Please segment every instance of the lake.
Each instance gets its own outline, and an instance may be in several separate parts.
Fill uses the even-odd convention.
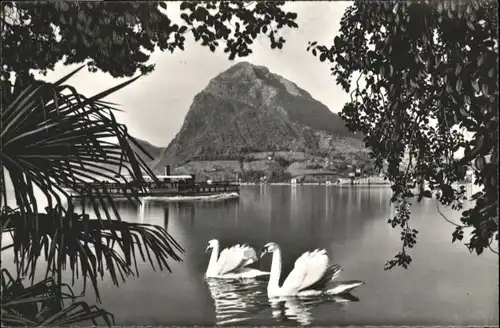
[[[480,257],[469,253],[464,244],[451,244],[451,235],[454,227],[442,219],[437,212],[435,200],[427,200],[413,206],[412,226],[420,231],[417,245],[411,252],[413,262],[409,269],[395,268],[391,271],[384,271],[384,264],[401,249],[400,232],[386,223],[393,213],[389,200],[391,191],[388,187],[354,188],[340,188],[332,186],[269,186],[242,186],[240,200],[205,203],[185,203],[145,202],[138,210],[124,203],[119,207],[124,219],[129,221],[150,223],[164,226],[186,250],[183,263],[171,262],[173,272],[154,272],[148,264],[142,264],[139,278],[131,278],[118,288],[105,280],[101,285],[102,307],[115,315],[117,325],[212,325],[219,324],[242,325],[297,325],[302,324],[325,325],[441,325],[476,326],[498,325],[498,257],[489,251]],[[284,276],[292,269],[295,259],[308,249],[324,248],[335,262],[345,268],[338,280],[362,280],[367,283],[353,291],[353,296],[326,301],[320,300],[301,301],[290,299],[270,303],[266,295],[266,281],[254,281],[249,283],[205,282],[204,275],[209,258],[205,251],[208,240],[219,239],[222,248],[245,242],[259,250],[266,242],[274,241],[282,248]],[[449,209],[441,208],[449,219],[458,221],[460,214]],[[257,266],[266,271],[270,268],[270,256],[265,256]],[[94,304],[95,299],[89,292],[85,299]]]

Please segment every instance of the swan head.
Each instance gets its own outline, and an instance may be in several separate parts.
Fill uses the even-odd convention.
[[[207,252],[211,249],[212,249],[219,244],[218,240],[217,239],[213,239],[209,241],[207,246],[205,250],[205,252]]]
[[[260,258],[262,258],[265,254],[270,253],[272,253],[279,249],[279,247],[276,243],[272,242],[270,242],[263,246],[263,247],[261,250]]]

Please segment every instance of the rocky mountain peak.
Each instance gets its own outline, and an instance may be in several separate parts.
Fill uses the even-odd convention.
[[[258,151],[289,150],[309,152],[317,150],[325,145],[325,133],[330,141],[339,138],[356,138],[347,129],[341,119],[320,102],[312,98],[310,94],[287,79],[271,72],[268,68],[245,62],[239,62],[216,76],[210,81],[206,88],[195,96],[180,131],[166,149],[164,158],[159,165],[170,164],[211,157],[233,158],[248,150]],[[322,135],[322,143],[318,138]]]

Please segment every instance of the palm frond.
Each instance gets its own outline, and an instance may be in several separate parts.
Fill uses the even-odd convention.
[[[16,256],[17,269],[20,276],[28,276],[33,279],[38,259],[44,254],[47,267],[46,277],[60,270],[64,270],[69,268],[72,273],[72,283],[81,276],[85,287],[89,278],[99,299],[99,294],[97,283],[97,277],[104,278],[106,272],[117,287],[120,281],[131,275],[139,275],[136,253],[139,253],[141,259],[150,263],[155,270],[155,262],[161,270],[166,269],[171,271],[167,260],[182,261],[178,253],[183,252],[183,248],[161,227],[155,225],[134,223],[115,220],[102,221],[98,219],[90,219],[88,215],[75,213],[70,206],[68,211],[60,207],[53,209],[48,209],[48,213],[44,214],[39,213],[28,215],[28,220],[24,220],[20,211],[11,211],[7,214],[2,215],[3,232],[12,235],[12,247]],[[35,220],[38,230],[32,227]]]
[[[43,252],[48,265],[47,277],[51,273],[60,280],[60,271],[69,267],[73,279],[81,273],[85,285],[89,279],[98,297],[97,278],[107,271],[115,284],[132,274],[138,274],[136,253],[154,267],[170,269],[166,259],[181,260],[178,254],[182,249],[163,228],[156,226],[123,222],[111,196],[106,190],[100,192],[98,187],[102,180],[117,182],[129,199],[137,201],[141,191],[145,188],[143,174],[156,178],[153,173],[131,146],[138,144],[129,135],[126,126],[118,123],[114,117],[112,104],[102,99],[133,82],[135,78],[89,98],[79,94],[74,87],[63,84],[81,68],[53,83],[34,81],[29,85],[16,81],[16,87],[11,90],[9,84],[2,80],[1,145],[0,160],[1,166],[0,177],[1,233],[9,233],[12,237],[12,244],[3,249],[12,248],[19,276],[27,274],[33,279],[37,262]],[[88,214],[76,214],[71,199],[65,190],[66,186],[83,195],[87,195],[96,218],[92,220]],[[17,206],[14,210],[7,207],[6,173],[10,177]],[[45,195],[48,205],[45,214],[38,207],[34,189],[38,189]],[[27,316],[25,324],[37,321]],[[151,157],[140,145],[139,150]],[[20,323],[24,319],[11,317]],[[75,311],[83,311],[82,304]],[[62,316],[68,319],[69,312]]]
[[[27,87],[8,103],[3,102],[1,121],[2,129],[0,136],[2,143],[1,162],[11,178],[19,207],[22,211],[35,212],[36,199],[26,192],[34,185],[44,192],[50,203],[60,204],[56,193],[68,196],[62,186],[70,185],[78,192],[88,191],[89,186],[86,182],[107,180],[125,182],[129,177],[138,183],[135,196],[143,189],[143,172],[152,176],[152,172],[131,147],[129,142],[134,143],[124,126],[118,123],[113,114],[113,109],[101,99],[135,81],[137,77],[89,98],[78,93],[73,87],[61,84],[82,68],[80,68],[54,83],[37,82]],[[93,170],[92,167],[101,166],[103,170]],[[2,194],[7,191],[2,187]]]
[[[109,313],[94,306],[90,306],[84,302],[76,302],[76,298],[69,285],[60,286],[51,278],[47,278],[42,281],[25,288],[20,279],[14,279],[6,269],[2,269],[2,297],[1,322],[2,326],[59,326],[72,324],[78,322],[91,322],[95,325],[99,324],[97,319],[101,319],[103,323],[111,327],[114,323],[114,317]],[[66,292],[60,294],[59,292],[61,287],[65,287]],[[67,302],[71,302],[69,306],[65,307]],[[63,296],[58,299],[59,294]]]

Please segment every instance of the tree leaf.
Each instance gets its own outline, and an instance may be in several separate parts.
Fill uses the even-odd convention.
[[[471,98],[466,94],[464,94],[464,102],[469,105],[471,104]]]
[[[336,47],[337,51],[339,51],[341,47],[341,41],[339,37],[337,36],[335,36],[334,41],[335,49]]]
[[[257,5],[258,14],[238,6],[230,6],[220,2],[205,5],[189,1],[181,1],[179,13],[166,13],[167,6],[166,2],[138,2],[133,5],[124,5],[112,6],[102,1],[82,2],[61,1],[53,4],[53,10],[40,11],[38,7],[30,7],[18,2],[12,2],[12,7],[22,13],[24,22],[29,20],[30,24],[4,24],[6,38],[2,38],[2,67],[4,74],[14,74],[18,76],[27,76],[34,70],[43,72],[51,69],[64,57],[67,64],[79,64],[90,62],[89,71],[94,72],[100,70],[116,78],[135,76],[138,71],[145,74],[154,70],[154,64],[149,61],[151,54],[158,50],[172,52],[176,49],[183,49],[188,36],[203,42],[202,34],[208,39],[208,43],[219,40],[244,43],[239,55],[248,55],[250,46],[261,30],[268,30],[272,26],[277,26],[275,31],[296,27],[296,13],[284,11],[279,3],[269,2],[265,6]],[[229,18],[239,16],[244,12],[243,21],[245,28],[239,30],[237,36],[235,27]],[[29,35],[31,40],[22,47],[17,46],[22,35]],[[180,17],[189,25],[183,28],[173,23]],[[22,66],[18,60],[21,56],[26,59]],[[193,32],[188,35],[182,35],[188,28]],[[210,12],[205,7],[212,8]],[[197,21],[193,27],[193,20]]]
[[[461,218],[465,228],[475,231],[478,222],[498,221],[497,212],[490,209],[496,207],[498,159],[484,164],[483,157],[490,152],[497,137],[498,123],[489,123],[497,110],[498,94],[494,90],[499,51],[494,51],[497,32],[489,22],[497,22],[496,7],[473,0],[461,3],[454,1],[423,2],[418,5],[408,2],[384,2],[379,4],[356,1],[346,11],[340,23],[340,33],[333,39],[333,46],[323,46],[334,51],[332,72],[338,82],[346,91],[353,83],[355,88],[340,115],[350,130],[363,132],[365,144],[370,149],[377,164],[385,163],[385,176],[391,181],[393,193],[391,199],[395,206],[402,202],[411,200],[414,180],[431,181],[431,190],[441,190],[436,196],[441,204],[457,209],[462,209],[462,190],[451,187],[465,177],[464,166],[474,162],[477,166],[475,183],[482,185],[486,195],[472,204],[471,215]],[[492,233],[474,235],[468,247],[471,252],[481,252],[491,241]],[[414,246],[406,236],[403,241],[403,251],[387,263],[388,267],[409,265],[406,250]],[[392,226],[404,229],[410,218],[402,208],[390,222]],[[407,171],[401,168],[407,144],[411,142],[412,167]],[[450,153],[455,153],[465,147],[463,159],[455,159]],[[453,235],[453,241],[463,239],[463,230]],[[417,198],[429,196],[431,192],[422,191]],[[376,81],[369,82],[370,73],[376,76]],[[359,73],[366,83],[357,83]],[[473,135],[465,137],[464,131],[468,131]],[[484,43],[484,47],[477,48],[479,43]],[[483,140],[488,133],[488,141]]]
[[[474,89],[476,92],[480,92],[479,84],[478,83],[477,79],[476,79],[472,81],[471,84]]]
[[[478,68],[480,68],[484,63],[484,56],[485,55],[481,54],[478,59],[477,64]]]
[[[482,85],[482,91],[485,96],[488,96],[488,85],[484,83]]]
[[[475,163],[476,168],[480,171],[483,170],[486,163],[486,161],[484,157],[482,156],[478,156],[480,157],[476,158]]]

